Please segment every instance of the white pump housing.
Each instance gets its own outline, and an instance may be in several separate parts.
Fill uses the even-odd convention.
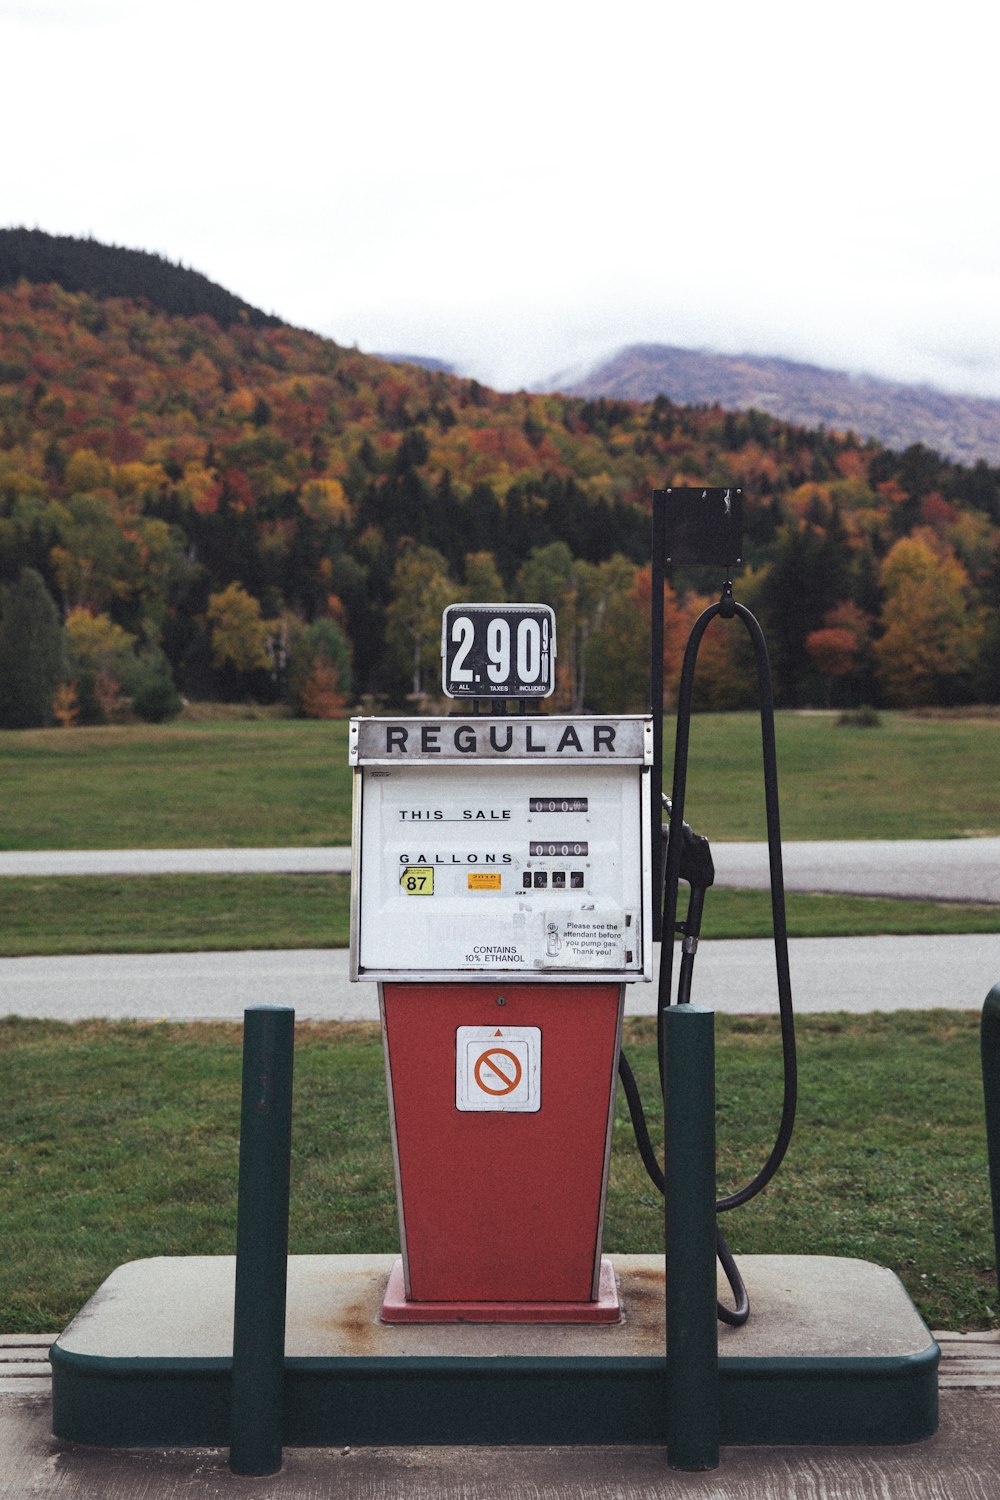
[[[643,716],[598,717],[521,715],[474,715],[449,718],[354,719],[351,723],[350,759],[355,771],[351,970],[355,980],[495,979],[500,975],[550,981],[649,981],[651,977],[650,781],[653,745],[652,720]]]

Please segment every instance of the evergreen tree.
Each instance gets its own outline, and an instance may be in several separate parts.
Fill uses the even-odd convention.
[[[139,654],[136,665],[130,675],[129,683],[132,693],[132,712],[139,718],[147,722],[159,723],[176,716],[181,711],[182,701],[174,683],[169,662],[161,649],[154,646],[146,648]]]
[[[0,728],[30,728],[52,723],[53,697],[65,673],[65,643],[57,608],[40,575],[34,569],[23,568],[16,582],[0,590]]]

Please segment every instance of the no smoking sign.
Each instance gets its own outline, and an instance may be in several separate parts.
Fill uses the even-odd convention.
[[[538,1027],[467,1027],[456,1028],[456,1108],[460,1111],[535,1112],[540,1109],[541,1031]]]

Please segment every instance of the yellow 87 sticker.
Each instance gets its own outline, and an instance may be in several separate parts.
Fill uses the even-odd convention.
[[[410,895],[432,895],[434,888],[434,872],[433,867],[427,866],[409,867],[403,871],[400,877],[400,884],[404,893]]]

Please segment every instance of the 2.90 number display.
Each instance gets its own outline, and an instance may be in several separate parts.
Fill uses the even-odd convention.
[[[550,696],[555,686],[555,617],[552,609],[546,605],[467,604],[450,606],[444,611],[442,627],[443,690],[451,698],[485,698],[497,696],[518,698]]]

